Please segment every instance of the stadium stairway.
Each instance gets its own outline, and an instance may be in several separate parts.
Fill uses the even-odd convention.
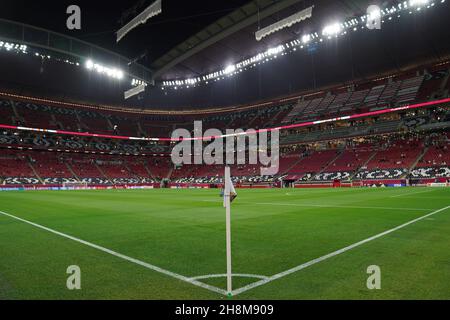
[[[408,170],[407,175],[404,175],[406,176],[402,178],[404,178],[412,172],[417,166],[427,153],[429,149],[429,147],[425,147],[421,154],[419,156],[413,164]]]
[[[281,173],[281,175],[288,174],[289,174],[289,173],[299,162],[303,160],[304,157],[299,157],[297,161],[295,161],[291,166],[290,165],[288,169]]]
[[[316,175],[322,174],[322,173],[326,172],[326,170],[338,160],[343,154],[343,153],[344,152],[340,151],[335,158],[330,161],[325,167],[323,167],[321,171],[317,173],[308,180],[309,181],[310,181],[315,178],[313,177]]]
[[[69,171],[77,181],[81,183],[81,179],[78,177],[72,168],[69,163],[66,162],[65,164]]]
[[[259,119],[260,115],[257,113],[248,123],[248,128],[252,128],[253,123],[254,123]]]
[[[280,124],[282,120],[283,120],[292,109],[292,107],[291,107],[286,110],[281,109],[267,124],[267,126],[275,126]]]
[[[19,119],[21,118],[17,110],[15,103],[16,102],[11,100],[10,103],[11,101],[11,106],[15,117],[17,118],[15,119]]]
[[[94,165],[102,175],[105,178],[111,183],[113,184],[113,180],[105,174],[105,173],[100,166],[96,163],[94,163]]]
[[[174,166],[171,166],[169,171],[166,177],[166,179],[170,179],[172,175],[174,170]]]
[[[107,125],[107,130],[111,130],[109,131],[114,132],[114,126],[109,118],[106,119]]]
[[[349,178],[349,180],[353,180],[355,176],[357,176],[359,172],[360,174],[361,168],[367,167],[370,162],[374,159],[378,152],[379,151],[374,151],[372,155],[368,158],[366,162],[361,165],[361,167],[354,171],[353,175]]]
[[[44,180],[40,177],[37,171],[34,167],[30,160],[28,159],[27,161],[28,165],[31,169],[34,174],[41,184],[45,184]]]
[[[129,166],[125,160],[123,164],[123,165],[126,170],[127,170],[130,175],[131,176],[135,178],[139,178],[137,174],[135,174],[135,173]]]
[[[143,165],[149,176],[150,178],[151,176],[151,178],[156,180],[156,178],[153,174],[151,170],[149,169],[147,161],[146,163],[145,161],[144,165]]]

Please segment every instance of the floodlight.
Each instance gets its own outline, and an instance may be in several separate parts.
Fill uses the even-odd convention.
[[[421,6],[429,4],[429,0],[410,0],[409,4],[411,5],[409,6]]]
[[[233,65],[229,65],[231,66],[226,67],[224,71],[225,74],[229,74],[234,72],[236,69],[237,68]]]
[[[92,60],[87,60],[86,64],[86,68],[90,70],[92,70],[94,66],[94,64]]]
[[[378,8],[375,9],[376,6],[373,6],[374,9],[370,10],[369,9],[368,16],[368,20],[371,21],[377,20],[381,18],[381,10]]]
[[[303,35],[302,38],[302,43],[305,44],[309,43],[311,41],[311,37],[308,33],[307,35]]]
[[[323,35],[326,36],[333,36],[338,34],[341,32],[342,28],[340,23],[335,23],[330,25],[329,25],[324,28],[322,32]]]

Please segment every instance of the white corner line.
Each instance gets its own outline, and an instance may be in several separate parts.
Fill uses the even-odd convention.
[[[227,276],[227,274],[213,274],[209,275],[206,275],[189,278],[192,280],[200,280],[218,278],[226,278]],[[269,278],[269,277],[261,275],[247,274],[232,274],[233,277],[242,278],[250,278],[264,280]]]
[[[250,290],[264,285],[297,272],[311,266],[336,256],[346,252],[387,235],[413,224],[437,214],[450,208],[448,205],[447,207],[440,209],[418,218],[410,221],[392,229],[386,231],[379,234],[356,243],[331,253],[298,266],[288,270],[272,276],[267,279],[262,280],[243,287],[239,289],[233,291],[232,294],[234,296],[241,294]]]
[[[162,274],[193,285],[219,294],[227,296],[227,292],[225,290],[209,285],[203,283],[196,280],[161,268],[153,265],[131,257],[122,254],[114,251],[92,243],[83,240],[46,227],[21,218],[2,211],[0,211],[0,214],[8,217],[22,222],[62,237],[82,244],[127,261],[141,266],[143,267]]]

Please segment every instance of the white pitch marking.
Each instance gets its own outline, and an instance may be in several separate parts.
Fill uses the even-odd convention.
[[[191,280],[200,280],[216,278],[226,278],[227,276],[227,274],[213,274],[211,275],[207,275],[195,277],[192,277]],[[245,278],[265,279],[267,279],[270,277],[260,275],[246,274],[233,274],[232,277]]]
[[[304,204],[281,203],[258,203],[244,202],[240,201],[239,203],[246,204],[261,205],[288,206],[308,207],[329,208],[337,208],[360,209],[380,209],[391,210],[414,211],[428,211],[431,209],[419,208],[413,208],[391,207],[380,207],[358,206],[354,206],[332,205],[326,205]],[[204,202],[219,202],[221,201],[211,200],[201,200]]]
[[[266,284],[284,277],[326,260],[346,252],[387,235],[413,224],[426,219],[443,211],[450,209],[450,206],[437,210],[419,218],[410,221],[392,229],[386,231],[374,236],[351,245],[326,255],[303,264],[296,267],[283,272],[272,276],[267,279],[256,282],[249,285],[236,290],[232,292],[233,296],[237,295]]]
[[[431,190],[421,191],[417,192],[405,193],[398,195],[390,196],[391,198],[395,198],[399,197],[408,196],[416,194],[418,194],[427,193],[432,192],[437,190],[435,189]]]
[[[202,283],[185,276],[172,272],[150,264],[128,256],[119,253],[114,251],[89,242],[80,239],[63,233],[38,224],[32,222],[15,216],[2,211],[0,211],[0,214],[22,222],[31,225],[35,227],[49,232],[62,237],[69,239],[95,249],[141,266],[151,270],[168,276],[191,284],[198,287],[209,290],[213,292],[221,294],[226,296],[228,294],[225,290],[209,285]]]

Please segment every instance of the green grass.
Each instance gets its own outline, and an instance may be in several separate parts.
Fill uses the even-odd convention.
[[[18,217],[188,277],[225,273],[225,216],[218,190],[142,190],[132,191],[113,190],[107,191],[39,192],[16,192],[0,193],[0,210]],[[232,218],[234,273],[272,276],[450,205],[450,189],[405,189],[244,190],[240,190],[238,198],[233,205]],[[290,275],[238,295],[233,299],[450,299],[450,208],[431,217]],[[0,299],[227,299],[222,295],[184,282],[0,214]],[[82,272],[82,291],[69,291],[66,287],[66,268],[71,265],[79,265]],[[382,290],[367,290],[367,268],[371,265],[380,265],[382,273]],[[225,278],[201,280],[208,284],[225,289]],[[235,289],[257,281],[257,279],[234,278]]]

